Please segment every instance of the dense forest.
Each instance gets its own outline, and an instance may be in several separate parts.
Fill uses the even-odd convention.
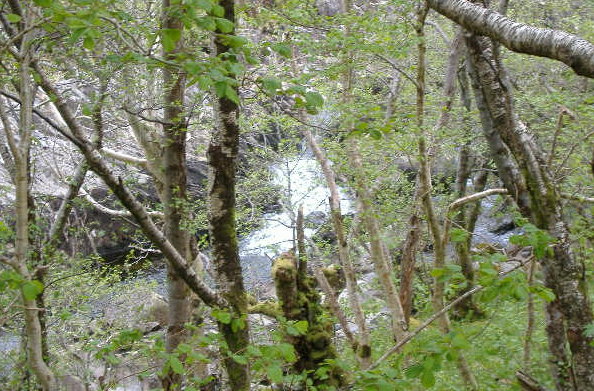
[[[590,0],[150,0],[1,0],[0,19],[0,390],[201,390],[459,390],[594,391],[594,227],[594,2]]]

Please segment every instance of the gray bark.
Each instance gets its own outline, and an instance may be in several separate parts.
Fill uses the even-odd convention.
[[[185,83],[185,75],[179,71],[164,66],[163,72],[164,102],[163,133],[161,143],[161,163],[159,169],[167,174],[162,176],[162,188],[158,186],[160,199],[164,207],[164,228],[166,237],[181,255],[187,260],[193,258],[190,249],[190,233],[183,228],[183,220],[192,217],[184,215],[187,213],[186,140],[187,130],[184,109]],[[173,268],[169,265],[167,274],[168,296],[168,324],[166,338],[166,350],[171,352],[188,337],[189,333],[184,325],[190,321],[192,313],[191,291]],[[183,24],[171,0],[163,0],[163,28],[183,30]],[[181,389],[182,377],[170,370],[161,381],[165,390]],[[176,43],[176,47],[170,51],[163,49],[164,58],[173,59],[183,51],[183,38]]]
[[[513,51],[558,60],[569,66],[579,75],[594,78],[594,45],[588,41],[576,36],[562,31],[543,28],[538,28],[515,22],[495,11],[471,3],[465,0],[428,0],[430,7],[439,13],[459,24],[468,30],[480,35],[488,36]]]
[[[555,240],[552,248],[553,254],[541,260],[546,285],[557,295],[555,301],[548,306],[549,312],[553,309],[562,314],[562,321],[551,324],[557,316],[549,316],[548,336],[550,350],[558,364],[557,376],[558,390],[585,390],[594,388],[594,348],[591,344],[592,338],[585,336],[585,329],[593,320],[591,305],[587,292],[583,265],[573,254],[569,239],[569,229],[565,221],[560,195],[547,164],[547,157],[537,144],[531,133],[519,119],[514,111],[512,98],[506,82],[501,80],[500,64],[493,57],[492,43],[487,39],[469,35],[466,40],[477,100],[484,104],[481,117],[485,134],[504,184],[517,203],[520,210],[535,226],[548,232]],[[568,369],[566,362],[571,362],[575,383],[575,388],[564,374]],[[514,167],[512,183],[504,178],[506,167]],[[570,345],[571,358],[564,358],[562,345],[566,342]]]

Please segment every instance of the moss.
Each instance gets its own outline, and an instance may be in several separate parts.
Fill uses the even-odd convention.
[[[297,275],[297,269],[294,257],[290,254],[285,253],[275,260],[272,269],[272,274],[275,280],[275,281],[290,282],[294,281]]]
[[[341,266],[333,264],[329,266],[322,269],[322,271],[328,282],[333,289],[336,294],[340,293],[345,288],[346,284],[346,279],[342,270]]]
[[[248,306],[248,313],[255,314],[260,314],[268,316],[273,318],[278,319],[284,315],[278,303],[275,301],[270,300],[270,301],[261,302],[253,304]]]
[[[342,385],[344,376],[342,370],[334,365],[330,365],[328,376],[321,379],[315,377],[316,370],[323,366],[328,366],[328,360],[336,359],[336,353],[332,341],[333,324],[324,314],[324,310],[319,293],[315,290],[315,280],[308,276],[298,274],[296,258],[292,253],[285,253],[275,260],[272,271],[276,289],[284,317],[292,321],[307,321],[309,325],[308,331],[305,335],[293,336],[287,335],[286,340],[294,346],[299,358],[293,365],[293,369],[297,374],[306,371],[315,385]],[[330,267],[330,279],[339,280],[340,270]]]

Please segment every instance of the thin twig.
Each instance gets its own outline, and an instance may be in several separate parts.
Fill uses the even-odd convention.
[[[480,291],[486,287],[478,285],[466,292],[445,306],[439,311],[432,315],[416,329],[410,333],[393,347],[385,353],[368,368],[368,370],[372,370],[376,368],[384,361],[391,356],[396,353],[405,345],[431,324],[442,315],[448,311],[454,306],[468,297]],[[521,262],[520,264],[506,272],[500,274],[500,278],[524,266]]]

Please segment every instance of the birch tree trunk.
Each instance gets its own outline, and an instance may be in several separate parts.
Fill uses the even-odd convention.
[[[512,51],[550,58],[560,61],[571,67],[579,75],[594,78],[594,45],[588,41],[571,34],[561,31],[534,27],[524,24],[515,22],[497,12],[472,3],[466,0],[427,0],[431,8],[476,34],[487,36],[502,44]]]
[[[44,355],[44,335],[40,312],[46,310],[37,306],[36,294],[32,297],[30,288],[40,284],[30,270],[28,265],[31,250],[29,233],[30,211],[32,198],[30,194],[30,149],[32,137],[32,115],[34,96],[30,67],[32,59],[31,48],[32,30],[28,30],[30,12],[23,11],[20,28],[23,32],[19,48],[20,78],[19,87],[20,103],[18,137],[12,128],[4,102],[0,102],[0,114],[9,147],[14,163],[15,207],[15,258],[10,264],[13,268],[23,279],[20,289],[25,323],[27,361],[39,383],[44,391],[50,391],[57,390],[57,384],[55,375],[46,362]]]
[[[584,390],[594,388],[594,348],[591,344],[592,338],[585,335],[586,328],[593,320],[591,305],[587,292],[583,265],[573,254],[569,239],[569,229],[565,221],[560,195],[547,164],[547,157],[537,144],[529,131],[515,113],[511,93],[501,78],[501,65],[493,56],[492,41],[469,34],[466,40],[477,101],[484,105],[481,115],[486,138],[506,188],[516,201],[520,210],[535,226],[546,231],[554,238],[553,255],[541,260],[546,286],[553,290],[557,298],[547,306],[549,347],[556,363],[557,389],[562,390]],[[569,343],[571,358],[564,355],[564,345]],[[510,173],[510,178],[504,179]]]

